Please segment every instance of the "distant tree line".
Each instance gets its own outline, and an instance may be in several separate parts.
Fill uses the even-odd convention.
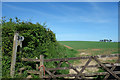
[[[112,42],[112,40],[110,39],[103,39],[105,40],[100,40],[100,42]]]

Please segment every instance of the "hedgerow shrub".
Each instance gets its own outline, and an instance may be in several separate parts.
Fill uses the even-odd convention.
[[[8,20],[6,20],[5,17],[3,17],[2,22],[2,76],[5,78],[9,78],[10,76],[10,67],[12,54],[13,42],[14,32],[17,31],[19,32],[19,35],[24,36],[24,41],[22,43],[22,48],[23,46],[22,53],[18,52],[17,51],[17,56],[15,68],[15,77],[21,77],[18,74],[18,72],[19,68],[24,67],[25,67],[29,70],[34,70],[35,68],[35,63],[33,62],[25,62],[21,61],[21,58],[35,58],[40,56],[41,54],[45,56],[44,57],[45,59],[56,58],[62,58],[74,56],[74,54],[72,54],[77,52],[73,50],[70,50],[61,45],[56,41],[55,34],[48,28],[47,28],[45,24],[42,25],[38,23],[34,24],[30,22],[20,21],[21,20],[17,18],[13,19],[11,18]],[[45,63],[45,66],[48,67],[53,67],[58,66],[52,62],[50,63]],[[67,71],[63,70],[65,71],[57,71],[57,73],[68,73],[68,69]],[[24,71],[22,77],[27,77],[27,73],[25,72]]]

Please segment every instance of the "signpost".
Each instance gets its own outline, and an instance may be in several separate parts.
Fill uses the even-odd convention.
[[[17,47],[19,44],[21,49],[22,48],[22,42],[24,39],[24,37],[23,36],[19,36],[19,34],[20,33],[16,32],[14,34],[13,46],[13,50],[11,62],[10,75],[13,79],[15,72],[16,57]],[[19,51],[22,52],[21,50]]]

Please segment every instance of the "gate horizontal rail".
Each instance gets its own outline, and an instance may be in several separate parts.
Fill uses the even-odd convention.
[[[43,58],[38,59],[34,59],[22,58],[23,62],[24,61],[41,62],[39,63],[43,62],[41,63],[46,62],[50,62],[55,61],[53,62],[59,61],[59,63],[57,63],[57,67],[55,68],[46,68],[45,66],[45,71],[46,71],[48,75],[44,76],[41,77],[44,78],[49,78],[64,77],[74,77],[80,79],[80,78],[82,79],[84,78],[85,80],[85,77],[88,77],[100,75],[106,75],[104,78],[104,80],[109,79],[107,78],[111,75],[115,77],[116,79],[120,80],[120,77],[116,74],[120,74],[120,70],[116,71],[115,70],[116,67],[120,67],[120,63],[103,63],[97,58],[103,58],[116,57],[120,56],[120,54],[112,54],[108,55],[103,55],[91,56],[77,57],[69,58],[53,59],[41,59]],[[83,73],[83,72],[86,68],[90,68],[91,67],[97,67],[102,68],[107,72],[88,73]],[[72,60],[79,60],[81,59],[88,59],[88,60],[85,64],[84,66],[74,66],[70,63],[67,61]],[[77,73],[75,74],[55,74],[56,72],[56,70],[65,70],[67,69],[72,69]],[[41,74],[41,71],[33,70],[27,70],[27,73],[39,74],[40,75],[44,73],[42,72]],[[93,65],[89,65],[89,63],[93,60],[95,61],[99,64]],[[61,64],[64,62],[70,66],[68,67],[61,67]],[[79,72],[77,69],[77,68],[81,68]],[[53,70],[52,72],[50,71]]]
[[[69,69],[73,69],[70,67],[59,67],[57,68],[47,68],[47,70],[62,70]],[[107,67],[112,67],[113,65],[116,66],[120,66],[120,63],[114,63],[116,64],[110,63],[106,63],[108,64],[103,64]],[[91,65],[87,66],[87,68],[96,67],[100,67],[100,65],[96,64],[98,65]],[[74,66],[74,68],[83,68],[85,66]]]
[[[110,73],[107,72],[98,72],[94,73],[81,73],[86,77],[90,77],[98,75],[106,75]],[[61,74],[57,75],[54,75],[54,77],[73,77],[78,75],[76,74]],[[39,71],[31,70],[27,70],[28,73],[39,74],[41,73]],[[120,74],[120,71],[114,71],[115,74]],[[46,75],[48,76],[44,76],[43,78],[47,78],[51,76]]]
[[[107,57],[105,58],[110,57],[116,57],[120,56],[120,54],[111,54],[109,55],[102,55],[92,56],[88,56],[78,57],[68,58],[54,59],[44,59],[44,62],[57,61],[63,61],[74,60],[85,59],[89,59],[91,57],[102,58],[104,58]],[[34,59],[22,58],[23,61],[29,61],[40,62],[42,60],[40,59]]]

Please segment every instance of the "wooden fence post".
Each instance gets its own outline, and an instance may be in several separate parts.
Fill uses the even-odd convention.
[[[43,65],[44,61],[44,56],[42,55],[40,55],[40,66],[43,66],[44,64]],[[40,72],[39,77],[42,78],[43,78],[43,67],[41,67],[40,70]]]
[[[36,61],[36,69],[38,72],[38,65]],[[37,56],[36,59],[38,59]]]
[[[14,76],[15,70],[16,56],[17,49],[18,39],[18,35],[20,35],[16,32],[14,35],[13,48],[12,58],[11,62],[10,75],[13,79]]]

